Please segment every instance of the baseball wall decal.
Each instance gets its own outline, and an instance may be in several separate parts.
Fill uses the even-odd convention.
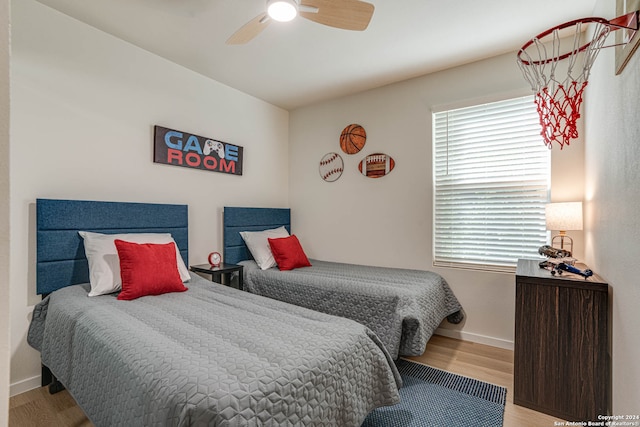
[[[395,161],[391,156],[381,153],[375,153],[366,156],[358,165],[359,171],[365,176],[371,178],[378,178],[388,174],[395,168]]]
[[[334,152],[330,152],[323,156],[320,162],[319,168],[319,172],[322,179],[328,182],[333,182],[340,178],[342,174],[344,167],[343,159],[339,154]]]
[[[364,129],[361,125],[355,124],[351,124],[345,127],[340,136],[340,144],[342,151],[348,154],[354,154],[359,152],[364,146],[366,142],[366,133]]]

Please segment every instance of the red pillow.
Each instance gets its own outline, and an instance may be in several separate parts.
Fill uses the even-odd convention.
[[[180,292],[188,290],[183,284],[177,267],[176,250],[175,244],[171,242],[166,244],[134,243],[116,239],[114,242],[119,255],[122,285],[122,290],[116,299],[121,300],[129,300],[148,295],[158,295],[171,292]]]
[[[301,246],[299,241],[295,235],[283,238],[267,238],[277,265],[280,270],[290,270],[301,267],[311,266],[309,261]]]

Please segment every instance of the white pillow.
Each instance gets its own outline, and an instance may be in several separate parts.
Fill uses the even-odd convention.
[[[77,232],[84,239],[85,253],[88,260],[91,289],[89,296],[96,296],[115,292],[121,289],[120,263],[114,241],[118,239],[129,242],[138,243],[144,243],[163,244],[175,242],[170,233],[147,233],[105,234],[83,231]],[[183,282],[190,279],[189,272],[180,254],[176,243],[176,255],[179,274]]]
[[[239,233],[242,237],[259,267],[264,270],[274,267],[276,263],[272,253],[268,242],[268,238],[278,238],[289,237],[289,234],[284,226],[281,227],[257,232],[250,232],[244,231]]]

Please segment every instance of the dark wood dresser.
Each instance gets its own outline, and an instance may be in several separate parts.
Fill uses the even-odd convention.
[[[598,421],[598,415],[611,414],[611,391],[609,285],[596,275],[585,279],[580,276],[568,273],[553,276],[550,271],[540,268],[539,261],[522,259],[518,261],[516,275],[515,341],[514,346],[514,403],[570,421]],[[587,266],[575,265],[583,271]]]

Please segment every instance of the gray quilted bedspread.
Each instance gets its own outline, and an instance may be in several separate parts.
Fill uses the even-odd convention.
[[[334,315],[346,317],[364,324],[376,333],[395,360],[399,356],[415,356],[423,354],[427,342],[440,323],[446,318],[452,323],[459,323],[463,318],[460,304],[445,280],[438,274],[427,271],[379,267],[310,260],[312,266],[283,272],[275,268],[260,271],[255,261],[244,261],[244,289],[250,292]]]
[[[114,295],[87,297],[89,285],[75,285],[56,291],[36,306],[28,337],[29,343],[41,352],[42,360],[66,387],[93,423],[102,426],[358,426],[373,408],[397,403],[400,378],[390,356],[373,333],[358,323],[218,285],[196,276],[190,281],[186,292],[144,297],[133,301],[117,301]]]

